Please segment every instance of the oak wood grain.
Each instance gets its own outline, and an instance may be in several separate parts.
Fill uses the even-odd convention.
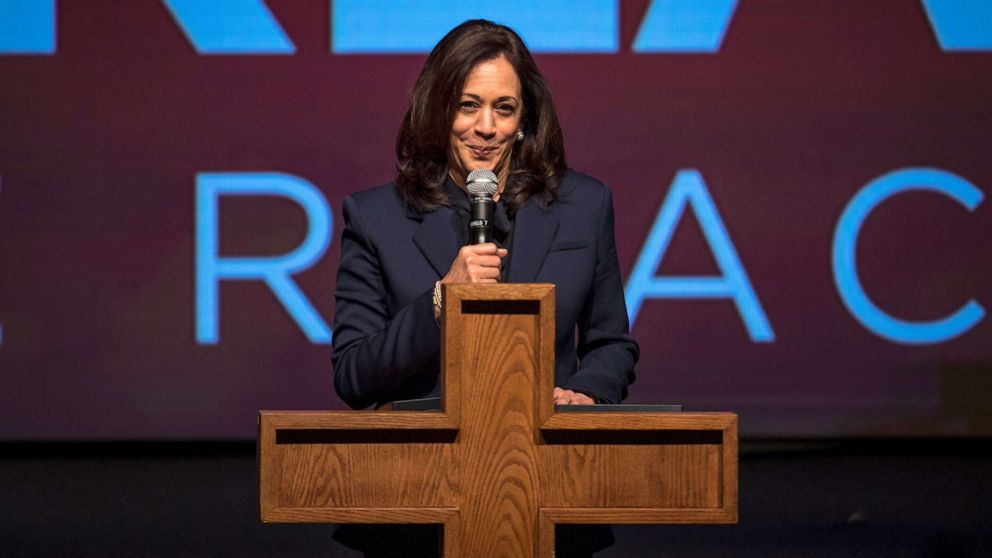
[[[720,487],[723,480],[720,469],[721,449],[719,445],[661,445],[635,444],[573,445],[540,445],[541,469],[541,507],[676,508],[714,508],[722,506]]]
[[[554,523],[732,523],[737,521],[737,417],[729,413],[555,413],[552,396],[554,361],[554,287],[549,285],[445,285],[442,318],[442,411],[263,411],[259,417],[260,513],[264,522],[405,523],[436,523],[444,525],[444,557],[552,557],[554,549]]]
[[[537,315],[495,315],[473,314],[460,316],[459,326],[468,342],[459,356],[458,370],[462,378],[462,414],[458,451],[459,461],[470,474],[463,476],[463,487],[472,497],[463,499],[461,509],[462,535],[461,550],[470,556],[536,557],[536,520],[538,508],[538,462],[535,441],[537,427],[535,371],[540,369],[535,341],[539,339]]]

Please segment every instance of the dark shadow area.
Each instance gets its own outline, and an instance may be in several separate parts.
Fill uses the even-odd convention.
[[[682,405],[632,404],[606,404],[601,403],[588,405],[582,404],[555,405],[555,413],[614,413],[618,412],[631,413],[641,413],[646,412],[661,413],[665,412],[672,413],[682,412]]]
[[[855,441],[742,443],[740,524],[728,526],[616,526],[617,545],[596,555],[604,558],[671,557],[992,557],[992,445],[989,440],[861,440]],[[353,557],[358,555],[331,542],[332,525],[263,525],[258,521],[257,478],[254,442],[220,443],[0,444],[0,556],[124,556]]]
[[[720,445],[722,441],[722,432],[713,430],[701,431],[687,430],[542,430],[542,437],[547,444],[591,444],[655,445],[672,445],[703,444]]]
[[[535,315],[539,314],[540,310],[540,301],[534,300],[462,300],[462,314],[512,314]]]
[[[454,430],[420,430],[398,429],[353,430],[306,429],[278,429],[276,433],[276,444],[366,444],[370,443],[381,444],[397,444],[401,443],[420,444],[453,443],[456,439],[458,432]]]

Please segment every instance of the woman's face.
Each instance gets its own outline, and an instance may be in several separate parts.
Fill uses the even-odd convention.
[[[501,184],[509,167],[509,159],[516,135],[519,130],[522,111],[521,88],[517,74],[505,57],[500,57],[477,64],[467,76],[451,130],[449,164],[452,177],[462,185],[470,171],[477,169],[491,169],[499,176]]]

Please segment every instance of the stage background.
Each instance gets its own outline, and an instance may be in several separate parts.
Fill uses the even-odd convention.
[[[982,314],[946,339],[912,343],[879,335],[879,320],[860,321],[844,302],[831,258],[840,220],[853,197],[882,176],[939,176],[987,195],[992,185],[992,51],[943,45],[923,2],[908,0],[744,0],[697,4],[732,6],[722,42],[710,52],[659,52],[633,47],[652,7],[651,2],[578,2],[546,28],[571,27],[575,10],[615,6],[616,52],[540,53],[536,57],[554,93],[565,134],[570,166],[612,185],[619,255],[628,290],[662,284],[667,277],[714,276],[759,307],[743,313],[731,298],[648,298],[639,305],[633,332],[643,348],[629,402],[683,403],[687,410],[738,411],[744,437],[992,436],[992,319]],[[0,399],[2,440],[247,439],[254,436],[257,409],[342,409],[333,393],[329,345],[309,335],[262,281],[219,281],[216,343],[196,323],[213,315],[197,304],[198,219],[207,217],[197,198],[221,172],[243,186],[255,179],[313,185],[331,209],[331,244],[292,278],[323,323],[331,324],[343,197],[392,178],[394,136],[425,53],[335,53],[331,5],[327,0],[268,0],[267,7],[293,45],[293,53],[203,53],[163,1],[58,2],[53,52],[15,52],[13,39],[0,39]],[[970,211],[943,192],[908,191],[884,201],[866,217],[855,245],[861,284],[879,309],[904,320],[927,321],[946,317],[972,300],[972,308],[992,305],[992,203],[979,199]],[[216,222],[221,258],[273,256],[290,252],[313,234],[313,224],[294,197],[240,194],[220,196]],[[689,191],[707,194],[681,213],[664,253],[650,251],[669,194]],[[745,278],[729,276],[717,257],[729,245],[707,235],[724,230]],[[957,2],[979,11],[965,16],[987,39],[992,21],[986,2]],[[0,32],[9,32],[18,1],[0,4]],[[640,282],[630,280],[639,261],[661,260]],[[768,330],[749,329],[743,315],[766,319]],[[711,199],[718,221],[696,218]]]

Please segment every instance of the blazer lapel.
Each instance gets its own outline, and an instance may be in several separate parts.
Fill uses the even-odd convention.
[[[557,203],[552,202],[547,209],[542,208],[540,203],[535,199],[531,199],[517,213],[515,218],[512,250],[510,254],[510,282],[534,282],[539,272],[559,226]]]
[[[458,240],[452,226],[453,210],[448,207],[442,206],[434,210],[423,214],[421,224],[417,229],[413,237],[414,242],[438,274],[440,278],[447,273],[459,250]]]

